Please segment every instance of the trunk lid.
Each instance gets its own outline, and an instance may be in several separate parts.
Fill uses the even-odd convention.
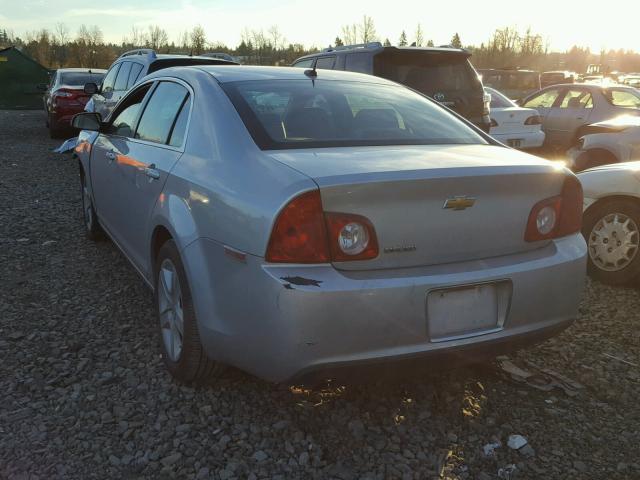
[[[453,146],[417,146],[336,148],[280,151],[270,153],[271,157],[311,177],[319,185],[324,211],[363,215],[371,221],[376,231],[380,252],[377,258],[364,261],[334,263],[337,269],[358,270],[411,267],[472,260],[510,254],[538,248],[541,244],[524,242],[524,234],[529,213],[536,202],[560,193],[564,175],[556,165],[529,155],[501,147],[482,145]],[[462,206],[472,200],[474,205],[458,210],[451,207]]]

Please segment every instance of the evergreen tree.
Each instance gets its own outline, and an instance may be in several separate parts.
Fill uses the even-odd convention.
[[[399,43],[398,41],[398,46],[402,47],[407,46],[408,42],[407,41],[407,36],[405,31],[403,30],[400,36]]]
[[[335,43],[335,47],[345,46],[342,40],[339,36],[337,36],[334,43]]]
[[[434,47],[434,43],[433,40],[428,40],[427,45],[425,46],[430,47]]]
[[[452,38],[450,44],[453,47],[458,48],[462,48],[462,43],[460,39],[459,34],[456,32]]]
[[[389,39],[387,38],[386,38],[383,45],[386,47],[391,46],[391,43]]]

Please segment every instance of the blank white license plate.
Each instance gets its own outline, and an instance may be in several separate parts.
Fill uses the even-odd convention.
[[[463,337],[484,334],[499,330],[503,327],[511,296],[511,282],[506,281],[492,283],[480,284],[469,286],[441,289],[430,291],[427,296],[427,318],[429,334],[431,341],[443,341]]]
[[[512,139],[508,140],[508,145],[514,148],[518,148],[521,147],[522,141],[521,139]]]

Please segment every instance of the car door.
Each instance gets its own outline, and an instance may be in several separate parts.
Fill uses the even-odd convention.
[[[126,201],[123,197],[125,179],[120,165],[134,161],[129,153],[129,140],[133,138],[143,103],[152,86],[152,83],[142,85],[136,89],[125,99],[114,113],[113,118],[98,135],[91,149],[90,172],[91,182],[95,208],[101,224],[109,234],[116,242],[124,247],[127,239],[123,236],[122,214],[126,206]]]
[[[121,209],[118,219],[118,231],[121,236],[129,257],[145,275],[150,273],[149,256],[149,223],[152,211],[162,191],[169,173],[182,154],[187,123],[191,109],[192,95],[186,84],[165,80],[157,83],[144,107],[133,138],[127,138],[127,152],[117,164],[121,200],[118,204]]]
[[[542,128],[546,135],[545,138],[545,145],[550,145],[547,120],[553,107],[557,102],[561,94],[562,88],[547,88],[530,97],[523,102],[521,106],[527,108],[533,108],[537,110],[542,120]]]
[[[560,147],[569,147],[575,139],[577,130],[582,126],[588,124],[593,108],[593,99],[589,90],[581,87],[572,87],[570,88],[565,88],[563,93],[559,99],[550,110],[545,121],[549,144]]]

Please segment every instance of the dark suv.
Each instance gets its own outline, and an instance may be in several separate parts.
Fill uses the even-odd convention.
[[[468,58],[472,55],[466,50],[446,47],[432,48],[400,47],[384,47],[379,41],[365,44],[351,45],[326,49],[321,52],[299,58],[291,65],[295,67],[323,69],[344,70],[376,75],[403,84],[429,96],[453,110],[488,133],[490,125],[489,108],[490,98],[484,94],[483,85]]]
[[[223,59],[200,56],[193,56],[174,54],[157,54],[153,49],[136,49],[122,54],[110,67],[100,85],[91,83],[85,85],[85,92],[93,95],[93,111],[100,113],[102,118],[106,118],[111,112],[121,97],[135,84],[148,74],[161,69],[177,66],[200,65],[239,65],[235,62]]]

